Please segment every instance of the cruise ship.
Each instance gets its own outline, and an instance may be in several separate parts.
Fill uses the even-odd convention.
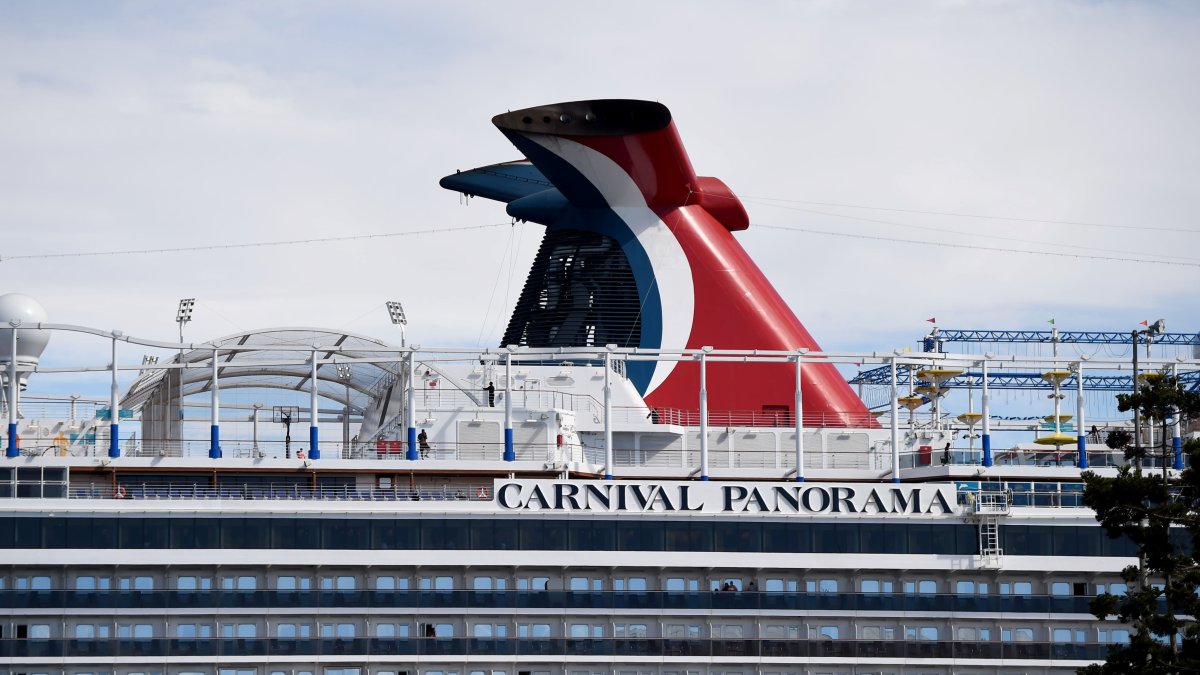
[[[1025,336],[1055,349],[969,353],[936,329],[920,348],[861,353],[822,350],[735,239],[750,222],[736,195],[719,179],[695,175],[667,107],[642,100],[594,100],[548,105],[499,115],[492,120],[525,159],[454,173],[441,181],[447,189],[504,203],[509,216],[547,228],[500,345],[487,349],[406,344],[404,308],[387,303],[401,343],[327,328],[266,328],[192,343],[182,339],[193,301],[180,302],[178,341],[50,321],[48,311],[27,294],[0,295],[5,460],[0,465],[0,603],[0,673],[34,675],[1057,675],[1103,660],[1109,647],[1129,640],[1129,627],[1090,615],[1090,597],[1126,589],[1119,571],[1137,560],[1129,541],[1107,538],[1081,502],[1083,469],[1114,475],[1123,458],[1103,445],[1100,430],[1125,422],[1087,416],[1085,387],[1126,386],[1137,377],[1126,359],[1058,355],[1065,333]],[[1171,370],[1197,386],[1196,335],[1159,334],[1160,352],[1139,367]],[[1180,442],[1196,432],[1177,420],[1152,438],[1166,472],[1181,469]],[[97,340],[112,359],[82,364],[54,351],[58,336]],[[1000,391],[1036,389],[1039,411],[1005,410]],[[107,382],[100,398],[46,394],[99,376]]]

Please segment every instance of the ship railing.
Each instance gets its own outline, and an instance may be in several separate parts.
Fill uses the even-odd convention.
[[[1061,508],[1086,508],[1083,499],[1083,483],[1031,482],[1025,481],[1006,483],[997,482],[957,481],[957,500],[959,504],[967,507],[974,513],[986,515],[1001,515],[1007,513],[1013,507]]]
[[[123,480],[114,485],[71,486],[66,492],[67,497],[74,499],[163,500],[316,500],[378,502],[415,501],[492,501],[492,483],[475,481],[440,485],[401,484],[390,483],[386,486],[336,485],[314,485],[296,482],[233,482],[218,485],[183,482],[133,481]]]
[[[901,469],[944,466],[982,466],[983,460],[982,449],[951,448],[948,454],[944,449],[931,446],[926,446],[915,451],[901,452]],[[1071,467],[1078,463],[1078,451],[1073,447],[1057,450],[1002,450],[994,453],[994,464],[1001,466],[1057,467]],[[1086,453],[1091,467],[1119,467],[1128,464],[1122,451],[1090,450]],[[1161,467],[1162,458],[1147,457],[1145,467]]]
[[[573,638],[506,638],[431,636],[427,637],[245,638],[168,638],[98,639],[28,638],[0,640],[0,658],[38,658],[233,657],[291,655],[332,656],[353,655],[361,659],[376,656],[521,656],[708,657],[758,657],[854,659],[865,658],[1003,659],[1097,661],[1105,659],[1111,646],[1104,643],[1077,643],[921,640],[857,640],[824,638],[728,639],[679,637]]]
[[[768,427],[795,428],[796,417],[792,410],[713,410],[709,409],[707,422],[710,427]],[[614,409],[614,421],[624,423],[649,422],[653,424],[699,427],[701,416],[697,409],[627,407]],[[858,428],[870,428],[879,427],[875,414],[856,411],[803,411],[803,427],[808,428],[845,427]]]
[[[415,402],[418,413],[428,410],[450,410],[504,407],[505,391],[498,387],[494,393],[494,405],[490,405],[486,390],[480,389],[479,393],[471,392],[481,401],[478,402],[462,390],[451,386],[427,386],[417,388],[415,392]],[[517,388],[512,390],[512,403],[515,408],[539,410],[561,409],[592,413],[599,411],[602,405],[592,396],[551,389],[533,389]]]
[[[275,589],[236,590],[100,589],[44,589],[28,590],[0,590],[0,607],[11,609],[201,609],[233,606],[282,609],[315,609],[332,607],[393,608],[416,610],[431,608],[520,609],[699,610],[833,611],[848,612],[873,611],[905,612],[1089,614],[1090,595],[1001,595],[910,593],[839,593],[728,591],[572,591],[550,590],[480,590],[470,589],[424,590],[402,589],[289,590]],[[1158,609],[1165,612],[1165,599],[1158,600]]]
[[[788,470],[796,467],[796,455],[790,440],[777,447],[730,449],[720,437],[724,434],[715,434],[710,439],[708,454],[710,469],[741,469]],[[644,438],[638,447],[613,447],[613,462],[616,467],[681,468],[698,466],[700,459],[699,442],[697,438],[688,439],[688,448],[681,448],[682,443],[678,438],[662,445]],[[816,448],[809,448],[805,455],[805,467],[811,469],[877,469],[890,467],[890,455],[872,448],[859,451],[842,450],[822,452]],[[603,448],[596,447],[593,452],[603,462]],[[590,458],[592,449],[585,453]]]

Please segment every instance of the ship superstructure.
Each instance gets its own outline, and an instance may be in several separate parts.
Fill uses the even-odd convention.
[[[520,110],[493,120],[529,160],[461,172],[442,181],[446,187],[507,202],[510,215],[547,225],[547,233],[500,347],[483,349],[396,346],[374,337],[318,328],[273,328],[187,344],[51,322],[36,301],[24,296],[0,296],[6,458],[0,464],[0,601],[0,673],[249,675],[580,675],[1067,674],[1129,638],[1127,627],[1090,616],[1087,601],[1097,593],[1125,591],[1120,570],[1137,559],[1129,541],[1107,538],[1081,500],[1083,467],[1110,474],[1124,461],[1088,429],[1126,424],[1087,413],[1083,386],[1092,377],[1137,379],[1123,359],[903,350],[843,354],[821,350],[732,237],[748,223],[733,193],[717,180],[695,176],[665,106],[639,101],[587,101]],[[43,366],[38,357],[64,332],[82,333],[111,346],[111,362]],[[1006,374],[1053,395],[1051,414],[1018,420],[993,400]],[[84,372],[109,373],[109,395],[58,397],[38,392],[40,382]],[[1167,473],[1181,468],[1180,441],[1195,431],[1177,420],[1148,439]],[[1140,366],[1196,378],[1200,359],[1161,353]],[[849,363],[867,369],[858,379],[875,392],[865,405],[836,369]]]

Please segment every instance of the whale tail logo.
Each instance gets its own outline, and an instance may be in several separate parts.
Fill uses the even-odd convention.
[[[493,118],[493,122],[527,158],[449,175],[440,182],[447,189],[505,202],[509,216],[546,225],[546,232],[501,344],[554,347],[615,345],[646,348],[820,350],[817,344],[732,234],[750,227],[747,213],[735,194],[719,179],[695,175],[668,109],[659,103],[631,100],[598,100],[555,104],[506,113]],[[795,368],[786,363],[714,364],[707,365],[710,421],[721,424],[722,410],[729,415],[728,424],[786,425],[794,404]],[[812,363],[802,368],[805,426],[875,426],[874,419],[831,363]],[[626,372],[652,409],[694,411],[698,406],[699,368],[689,363],[667,362],[630,362]]]

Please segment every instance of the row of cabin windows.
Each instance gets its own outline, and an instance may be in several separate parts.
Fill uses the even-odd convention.
[[[372,622],[369,627],[350,621],[314,623],[284,620],[273,623],[270,630],[255,622],[185,622],[172,624],[170,633],[177,639],[255,639],[266,637],[285,639],[352,639],[362,637],[405,639],[413,637],[450,638],[464,635],[479,638],[549,639],[559,634],[572,639],[601,639],[605,637],[639,639],[658,636],[658,625],[639,622],[567,622],[561,625],[544,622],[521,622],[514,624],[493,620],[474,621],[463,633],[455,623]],[[820,622],[816,623],[766,624],[760,628],[740,623],[661,623],[661,636],[670,639],[745,639],[759,637],[765,639],[838,639],[887,640],[926,641],[949,640],[988,642],[998,637],[1003,642],[1049,641],[1054,643],[1129,642],[1130,632],[1123,628],[1105,628],[1094,631],[1080,627],[1041,627],[1014,625],[990,626],[946,626],[938,623],[917,621],[895,624],[863,618],[858,623],[857,630],[848,623]],[[163,636],[156,623],[78,623],[67,629],[67,635],[79,640],[148,640]],[[51,639],[54,632],[48,623],[19,624],[14,636],[18,639]]]
[[[501,668],[471,669],[465,670],[451,669],[447,670],[439,666],[408,669],[400,669],[386,665],[367,668],[341,666],[320,668],[315,670],[310,666],[286,669],[271,667],[264,668],[249,666],[217,667],[215,675],[418,675],[485,675],[510,675],[511,671]],[[64,673],[71,675],[114,675],[112,670],[92,670],[75,668],[63,671],[57,670],[53,674]],[[125,670],[117,671],[122,675],[164,675],[164,670]],[[213,670],[206,669],[198,670],[186,669],[171,671],[175,675],[214,675]],[[49,671],[30,670],[23,668],[12,672],[16,675],[50,675]],[[517,670],[513,675],[551,675],[550,671]],[[699,671],[675,671],[665,670],[662,675],[701,675]],[[607,675],[608,671],[593,673],[589,671],[571,671],[570,675]],[[644,671],[619,671],[619,675],[649,675]]]
[[[421,519],[341,518],[110,517],[63,516],[0,517],[0,548],[29,549],[219,549],[406,550],[647,551],[976,555],[978,548],[977,530],[973,525],[945,523],[833,523],[787,520],[609,520],[599,519],[555,520],[543,518],[425,518]],[[1062,556],[1136,556],[1136,549],[1128,539],[1109,539],[1100,526],[1048,526],[1002,525],[999,542],[1007,555]],[[1190,546],[1189,535],[1183,530],[1172,533],[1180,546]]]
[[[347,666],[326,667],[315,669],[310,666],[282,669],[276,666],[266,667],[245,666],[217,667],[215,675],[551,675],[551,670],[522,670],[512,671],[502,668],[474,668],[463,670],[438,666],[405,669],[389,665],[365,667]],[[46,671],[23,667],[10,672],[14,675],[90,675],[113,675],[113,670],[78,669]],[[211,669],[198,669],[193,665],[181,670],[168,671],[174,675],[214,675]],[[137,670],[124,669],[117,671],[121,675],[164,675],[164,671],[155,669]],[[702,675],[700,670],[663,670],[661,675]],[[585,671],[571,670],[567,675],[608,675],[609,671]],[[652,671],[621,671],[616,675],[653,675]],[[712,671],[712,675],[754,675],[738,671]],[[778,673],[764,673],[764,675],[796,675],[791,671]],[[8,671],[0,671],[7,675]]]
[[[994,582],[963,579],[940,582],[933,579],[912,579],[900,580],[867,578],[858,580],[858,592],[866,594],[935,594],[948,591],[958,595],[1032,596],[1035,585],[1030,581]],[[280,575],[273,578],[273,591],[351,591],[360,589],[360,577],[353,575],[341,574],[324,576]],[[634,576],[612,578],[574,575],[566,577],[565,590],[580,592],[644,592],[652,590],[650,577]],[[254,591],[261,587],[258,575],[234,575],[217,576],[182,575],[175,578],[174,589],[180,591],[207,591],[217,589],[228,591]],[[756,580],[733,577],[666,577],[661,589],[670,592],[698,592],[702,589],[748,591],[759,590]],[[374,591],[448,591],[461,589],[455,577],[446,575],[418,577],[415,581],[406,576],[383,575],[374,577]],[[762,591],[776,593],[835,593],[852,591],[853,587],[836,578],[801,579],[768,577],[763,580]],[[154,576],[118,576],[115,581],[109,576],[81,575],[74,578],[72,589],[78,591],[150,591],[156,588]],[[551,576],[523,576],[513,579],[503,576],[478,575],[469,578],[469,589],[478,591],[547,590],[551,584]],[[1051,581],[1044,587],[1051,596],[1081,596],[1108,593],[1122,595],[1128,591],[1127,583],[1090,583],[1075,581]],[[13,590],[52,590],[54,586],[49,575],[13,576]],[[6,587],[7,578],[0,575],[0,590]]]

